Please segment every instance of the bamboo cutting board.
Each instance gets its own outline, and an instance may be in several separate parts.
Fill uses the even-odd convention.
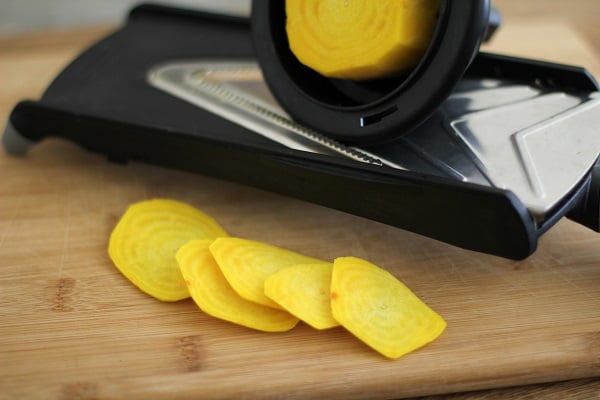
[[[62,141],[46,141],[22,159],[0,153],[0,398],[88,399],[107,398],[147,399],[152,398],[396,398],[600,376],[600,235],[564,219],[541,239],[538,251],[527,260],[518,262],[466,251],[392,227],[289,198],[201,176],[140,164],[116,165]],[[448,328],[437,341],[394,362],[381,357],[341,328],[320,332],[301,324],[288,333],[272,334],[257,332],[207,317],[190,300],[167,305],[146,296],[126,281],[112,265],[106,253],[108,237],[121,213],[132,202],[155,197],[170,197],[190,203],[215,217],[233,235],[261,240],[326,260],[349,254],[367,259],[391,271],[447,320]],[[499,36],[494,48],[511,53],[555,59],[562,53],[565,61],[584,64],[599,76],[598,59],[568,26],[543,20],[506,26],[506,36]],[[40,78],[28,80],[32,71],[58,67],[54,59],[20,51],[11,59],[0,60],[1,73],[14,99],[2,94],[2,117],[29,90],[37,90],[48,83]],[[556,36],[552,55],[534,40],[544,30],[544,41]],[[527,45],[519,41],[524,35],[531,38]]]

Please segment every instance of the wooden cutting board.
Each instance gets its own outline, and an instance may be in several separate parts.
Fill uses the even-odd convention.
[[[395,398],[600,376],[600,235],[564,219],[541,239],[538,252],[526,260],[518,262],[466,251],[395,228],[297,200],[197,175],[140,164],[114,165],[69,143],[51,140],[37,146],[23,159],[0,154],[0,398],[88,399],[105,398],[147,399],[152,398]],[[167,197],[185,201],[214,216],[233,235],[265,241],[325,260],[348,255],[363,257],[391,271],[447,320],[448,328],[437,341],[396,361],[384,359],[341,328],[320,332],[302,324],[285,334],[261,333],[214,319],[200,312],[191,301],[166,304],[147,297],[126,281],[110,262],[106,252],[109,233],[129,203],[155,197]],[[530,20],[506,26],[490,49],[581,64],[600,76],[599,63],[590,49],[568,26],[548,20]],[[2,118],[23,95],[43,88],[68,55],[26,53],[26,49],[0,61],[0,74],[9,90],[1,97]]]

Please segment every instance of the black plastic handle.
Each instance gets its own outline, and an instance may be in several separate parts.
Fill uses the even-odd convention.
[[[585,226],[597,232],[600,232],[600,158],[590,172],[586,188],[574,209],[568,214],[568,218]]]

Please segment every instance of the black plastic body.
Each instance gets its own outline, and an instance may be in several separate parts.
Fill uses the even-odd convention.
[[[515,259],[525,258],[535,250],[540,235],[574,206],[584,191],[583,186],[578,188],[552,213],[544,224],[536,225],[523,205],[511,192],[492,188],[357,162],[348,159],[291,150],[261,137],[239,126],[151,87],[146,83],[146,75],[150,68],[167,61],[214,59],[254,59],[249,21],[151,5],[142,5],[133,10],[124,26],[83,53],[55,79],[39,101],[25,101],[17,105],[10,116],[10,124],[25,138],[35,142],[48,137],[62,137],[117,161],[133,160],[191,171],[280,193],[344,211],[408,230],[464,248]],[[473,61],[473,75],[491,71],[499,76],[547,77],[553,81],[581,87],[595,86],[593,80],[581,69],[481,54]]]
[[[355,82],[326,78],[300,63],[290,50],[285,27],[285,2],[280,0],[262,0],[254,3],[252,9],[252,30],[257,58],[271,91],[286,111],[297,121],[340,141],[359,143],[371,143],[388,141],[409,130],[413,129],[427,119],[449,95],[477,53],[487,30],[490,11],[489,0],[442,1],[437,25],[429,47],[419,63],[412,71],[404,76],[361,82]]]

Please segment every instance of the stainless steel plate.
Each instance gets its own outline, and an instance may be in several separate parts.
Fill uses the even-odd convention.
[[[404,134],[392,142],[379,145],[356,147],[345,145],[294,122],[271,95],[255,62],[205,61],[201,62],[175,62],[154,67],[147,76],[150,84],[172,95],[218,115],[292,149],[348,157],[357,161],[433,175],[510,190],[523,202],[536,220],[544,220],[547,213],[585,177],[600,154],[600,96],[598,92],[584,93],[565,93],[526,85],[494,80],[463,80],[452,94],[431,118],[415,130]]]

